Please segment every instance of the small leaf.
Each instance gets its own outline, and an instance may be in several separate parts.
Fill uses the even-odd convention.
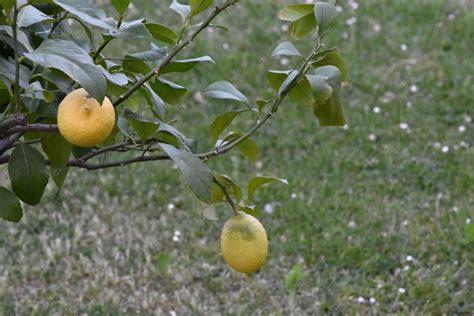
[[[140,52],[134,53],[127,55],[144,61],[156,61],[161,59],[166,56],[167,52],[167,48],[163,47],[158,47],[152,43],[151,45],[151,49],[147,51]]]
[[[148,85],[145,85],[145,90],[149,96],[149,98],[146,98],[152,107],[153,112],[154,112],[158,115],[160,119],[164,120],[166,115],[165,112],[166,108],[164,100]]]
[[[302,57],[301,53],[298,50],[291,42],[287,41],[280,44],[274,49],[272,53],[272,57],[287,56],[297,56]]]
[[[250,103],[246,96],[239,91],[230,83],[226,81],[219,81],[214,83],[209,86],[203,91],[203,95],[208,97],[220,99],[236,100],[245,103]]]
[[[123,22],[118,31],[117,30],[104,34],[105,37],[109,37],[127,39],[143,38],[147,38],[152,37],[152,34],[148,31],[147,27],[143,23],[144,19],[139,19],[133,21],[127,22]]]
[[[122,65],[123,69],[128,72],[142,74],[146,74],[150,72],[151,70],[150,66],[148,66],[148,64],[141,60],[137,58],[127,55],[124,59]]]
[[[131,1],[132,0],[113,0],[111,1],[114,7],[122,17],[128,8]]]
[[[337,12],[335,6],[332,4],[324,2],[317,2],[314,6],[314,12],[318,26],[319,26],[319,31],[320,35],[324,35],[328,30],[334,23]]]
[[[18,222],[22,219],[23,215],[23,211],[19,200],[17,196],[5,188],[0,185],[0,218],[7,221],[12,222]]]
[[[243,194],[240,186],[236,183],[229,177],[225,175],[214,174],[214,178],[223,186],[228,194],[235,197],[237,202],[241,202]],[[224,193],[220,187],[215,183],[213,183],[213,202],[225,202],[225,197]]]
[[[41,142],[43,150],[49,158],[52,178],[58,188],[61,189],[68,172],[69,168],[67,166],[72,149],[72,146],[58,133],[43,133],[41,136]]]
[[[46,167],[45,161],[41,153],[31,146],[23,143],[17,146],[12,152],[8,168],[13,190],[21,200],[30,205],[37,205],[40,201],[48,181],[49,176]]]
[[[160,70],[160,73],[163,74],[175,72],[186,72],[190,70],[195,67],[198,63],[204,62],[208,62],[215,63],[210,56],[203,56],[197,58],[181,60],[175,60],[171,62],[165,66]]]
[[[189,0],[189,2],[191,9],[191,14],[194,16],[204,11],[213,4],[213,0]]]
[[[276,178],[272,177],[260,176],[253,178],[250,182],[249,181],[247,198],[249,201],[253,200],[253,197],[256,190],[263,185],[268,183],[275,182],[279,182],[288,185],[288,181],[284,179]]]
[[[170,9],[171,9],[180,15],[184,23],[189,16],[191,12],[191,8],[189,5],[185,5],[181,4],[176,0],[173,0],[172,4],[170,5]]]
[[[313,71],[314,75],[319,76],[326,78],[327,83],[335,90],[340,90],[341,86],[341,73],[337,67],[330,65],[326,66],[322,66],[317,68]]]
[[[231,123],[233,121],[235,117],[244,112],[249,111],[246,109],[241,109],[243,110],[231,111],[227,112],[215,118],[215,119],[211,125],[211,134],[212,144],[215,144],[219,136]]]
[[[175,45],[178,39],[178,36],[174,30],[165,25],[156,23],[146,23],[145,25],[149,32],[152,34],[153,38],[154,38],[160,41],[171,45]]]
[[[207,203],[211,202],[212,196],[212,191],[213,175],[211,171],[201,160],[191,153],[176,148],[168,144],[160,143],[161,147],[165,152],[173,161],[181,172],[185,180],[193,193],[202,201]]]
[[[315,17],[313,14],[311,14],[306,16],[299,20],[290,23],[289,28],[289,37],[297,40],[302,38],[313,30],[316,26],[317,25]]]
[[[236,146],[238,150],[252,161],[254,162],[258,159],[259,149],[258,145],[250,138],[247,138],[241,142]],[[224,139],[224,143],[230,143],[235,140],[243,136],[243,133],[231,133]]]

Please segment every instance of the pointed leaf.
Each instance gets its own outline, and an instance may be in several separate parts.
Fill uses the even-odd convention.
[[[199,199],[204,202],[211,202],[212,196],[212,191],[213,175],[211,171],[201,160],[191,153],[176,148],[168,144],[160,143],[161,147],[177,166],[191,190],[197,197]]]
[[[113,0],[111,1],[114,7],[121,16],[125,13],[128,8],[131,1],[132,0]]]
[[[213,0],[189,0],[189,3],[191,7],[191,13],[193,16],[198,14],[204,11],[213,4]]]
[[[306,75],[307,78],[310,83],[312,89],[315,102],[316,105],[318,105],[326,103],[329,98],[332,94],[334,90],[331,87],[326,81],[326,78],[324,77],[313,75]]]
[[[36,23],[45,22],[53,22],[54,20],[53,18],[45,14],[31,5],[28,5],[21,9],[21,10],[18,15],[17,20],[17,25],[20,27],[27,27],[32,25]]]
[[[341,106],[339,93],[338,91],[334,91],[331,97],[327,101],[326,103],[322,104],[314,104],[314,113],[318,119],[321,126],[343,126],[347,123]]]
[[[245,103],[250,103],[246,96],[239,91],[230,83],[226,81],[219,81],[214,83],[209,86],[203,91],[203,95],[208,97],[220,99],[226,99],[239,101]]]
[[[7,221],[12,222],[18,222],[22,219],[23,215],[23,211],[19,200],[17,196],[5,188],[0,185],[0,218]]]
[[[332,4],[324,2],[317,2],[314,6],[314,12],[318,26],[319,26],[319,31],[320,35],[324,35],[333,24],[337,15],[336,7]]]
[[[155,118],[146,117],[140,114],[132,112],[126,108],[125,110],[124,117],[128,119],[142,141],[144,141],[155,132],[158,128],[160,124],[159,120]]]
[[[180,3],[176,0],[173,0],[172,4],[170,6],[171,9],[180,15],[183,21],[183,22],[187,19],[191,12],[191,7],[188,5],[184,5]]]
[[[272,57],[287,56],[297,56],[301,57],[302,56],[300,52],[298,50],[291,42],[287,41],[280,44],[274,49],[272,53]]]
[[[258,145],[249,137],[244,140],[237,145],[237,149],[248,158],[252,161],[254,162],[258,159],[259,149]],[[241,137],[244,133],[231,133],[224,139],[224,143],[230,143]]]
[[[157,78],[151,85],[152,89],[167,103],[172,104],[178,104],[185,96],[187,92],[186,88],[170,81],[161,78]]]
[[[72,149],[72,146],[62,137],[60,133],[43,133],[41,137],[41,142],[43,150],[46,154],[50,162],[50,166],[52,178],[58,188],[61,189],[68,172],[69,168],[67,166]]]
[[[31,146],[23,143],[17,146],[12,152],[8,168],[13,190],[21,200],[30,205],[37,205],[40,201],[49,178],[44,159],[40,152]]]
[[[312,4],[291,4],[287,5],[279,11],[278,16],[281,20],[292,22],[299,20],[309,15],[312,15],[314,11],[314,5]]]
[[[332,51],[328,52],[322,56],[317,59],[316,61],[311,63],[311,65],[315,68],[316,68],[327,65],[332,65],[338,68],[341,74],[341,78],[342,82],[347,80],[347,76],[348,74],[346,65],[339,52],[336,48]]]
[[[265,176],[261,176],[253,178],[250,182],[249,181],[247,199],[252,202],[254,194],[257,189],[263,185],[272,182],[279,182],[288,185],[288,181],[284,179],[277,178]]]
[[[300,39],[312,31],[316,26],[317,25],[315,16],[312,14],[310,14],[296,21],[290,23],[289,28],[289,34],[290,38],[298,40],[299,39]]]
[[[145,25],[154,38],[160,41],[171,45],[175,45],[178,39],[178,36],[174,30],[167,26],[162,24],[154,23],[146,23]]]
[[[204,62],[208,62],[215,63],[210,56],[203,56],[197,58],[181,60],[175,60],[171,62],[164,67],[160,70],[160,74],[163,74],[175,72],[186,72],[190,70],[195,67],[198,63]]]
[[[212,144],[215,144],[219,136],[231,123],[234,119],[235,117],[244,112],[249,111],[246,109],[241,109],[243,110],[231,111],[227,112],[215,118],[215,119],[211,125],[211,134]]]

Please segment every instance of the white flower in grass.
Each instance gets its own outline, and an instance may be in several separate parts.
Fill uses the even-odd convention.
[[[293,192],[291,195],[291,197],[292,199],[296,199],[297,198],[297,194]]]
[[[336,12],[340,13],[343,12],[343,7],[339,5],[337,5],[336,8]]]
[[[448,153],[450,149],[449,146],[443,146],[441,150],[443,154],[444,153]]]
[[[172,239],[173,239],[174,242],[179,242],[180,241],[180,237],[175,235],[174,235]]]
[[[410,86],[410,90],[413,94],[414,93],[418,92],[418,87],[416,85],[412,85]]]
[[[177,313],[175,311],[171,310],[169,313],[170,316],[177,316]]]
[[[265,212],[269,214],[273,213],[273,205],[269,203],[267,203],[266,205],[265,203],[264,210]]]
[[[359,296],[356,301],[361,304],[365,302],[365,299],[361,296]]]
[[[354,25],[357,21],[357,19],[354,15],[354,17],[352,17],[346,20],[346,24],[349,26],[350,26]]]
[[[464,148],[468,148],[469,146],[465,141],[461,141],[460,144],[460,146]]]
[[[179,230],[175,230],[174,235],[177,236],[181,236],[181,234]]]
[[[405,294],[406,293],[406,289],[404,288],[399,288],[398,291],[399,294]]]
[[[405,130],[406,130],[410,127],[409,126],[407,123],[403,122],[399,124],[400,129]]]
[[[230,46],[229,45],[228,43],[223,43],[223,48],[224,50],[228,50]]]
[[[369,302],[369,303],[373,305],[377,303],[376,299],[374,297],[370,297]]]
[[[288,24],[285,24],[281,26],[281,30],[284,32],[287,32],[288,30]]]
[[[464,133],[466,131],[466,127],[464,125],[460,125],[458,128],[458,132],[460,133]]]
[[[350,228],[352,228],[356,227],[356,223],[354,221],[350,221],[347,226]]]
[[[456,16],[454,16],[456,15],[452,13],[448,15],[448,20],[450,21],[454,20]]]
[[[377,23],[375,25],[374,23],[373,30],[378,33],[379,32],[381,31],[381,25]]]
[[[406,108],[411,108],[413,104],[412,103],[411,101],[407,101],[406,106],[408,107]]]
[[[343,32],[345,33],[342,33],[342,38],[346,40],[349,38],[349,34],[347,32]]]
[[[170,210],[171,211],[175,209],[175,205],[173,203],[169,203],[167,207],[169,211]]]
[[[349,128],[349,127],[346,123],[343,127],[344,130],[348,130]]]
[[[409,254],[406,258],[406,261],[411,262],[415,259],[410,255]]]
[[[400,47],[400,48],[402,51],[406,51],[408,48],[409,47],[405,44],[402,44]]]
[[[377,137],[375,134],[370,134],[368,138],[370,141],[376,141]]]
[[[467,218],[466,220],[466,224],[469,224],[467,225],[471,224],[471,218]]]
[[[409,270],[410,268],[408,265],[406,266],[404,266],[403,271],[405,271],[405,272]]]
[[[380,113],[381,110],[379,106],[378,108],[377,106],[373,108],[373,112],[376,114]]]
[[[473,119],[469,116],[467,115],[464,116],[464,120],[466,123],[470,123],[472,120]]]
[[[408,220],[404,220],[401,224],[402,226],[406,226],[410,223],[409,222]]]

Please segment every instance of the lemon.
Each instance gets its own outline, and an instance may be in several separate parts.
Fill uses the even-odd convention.
[[[244,273],[249,274],[258,270],[265,262],[268,252],[268,239],[263,225],[255,217],[240,211],[226,222],[222,230],[221,237],[221,250],[225,260],[234,270]]]
[[[115,124],[115,110],[110,100],[106,97],[101,105],[82,88],[70,92],[62,101],[59,106],[57,119],[60,133],[69,143],[82,147],[92,147],[104,141],[111,133]]]

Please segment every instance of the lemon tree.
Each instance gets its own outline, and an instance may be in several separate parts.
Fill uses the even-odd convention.
[[[205,206],[202,213],[209,218],[213,218],[212,205],[228,203],[235,214],[224,227],[221,240],[224,257],[235,270],[247,273],[257,270],[265,260],[268,244],[265,230],[255,217],[260,213],[260,206],[254,202],[254,194],[259,187],[270,182],[286,182],[281,179],[259,176],[252,179],[245,190],[225,174],[225,170],[211,170],[205,162],[236,149],[254,162],[259,156],[259,147],[251,137],[270,120],[287,100],[305,105],[317,118],[321,126],[340,126],[346,123],[341,102],[341,87],[347,76],[347,70],[338,48],[326,45],[326,37],[335,24],[337,16],[334,0],[284,5],[277,16],[288,25],[289,39],[276,45],[270,57],[292,58],[300,66],[287,69],[272,69],[267,72],[268,83],[274,90],[273,95],[247,96],[228,81],[221,80],[202,87],[202,96],[241,106],[223,112],[215,118],[208,128],[210,146],[199,152],[195,138],[180,131],[179,110],[169,114],[168,107],[187,100],[187,88],[171,79],[173,74],[191,72],[202,63],[213,64],[212,54],[200,56],[188,50],[184,59],[181,53],[207,29],[212,28],[239,36],[232,28],[214,23],[215,18],[239,5],[247,5],[242,0],[169,0],[169,9],[181,22],[176,25],[168,25],[141,18],[132,20],[129,10],[132,0],[111,0],[100,6],[96,0],[0,0],[0,172],[8,172],[10,185],[0,186],[0,218],[10,222],[21,221],[25,204],[36,205],[40,203],[47,184],[52,180],[59,190],[66,184],[69,168],[93,170],[117,167],[124,168],[131,164],[167,160],[173,160],[190,189]],[[126,45],[130,39],[142,42],[147,49],[138,51]],[[112,52],[106,48],[114,42],[123,50]],[[313,43],[312,48],[303,54],[308,42]],[[238,121],[249,120],[249,124],[234,124]],[[235,126],[250,126],[246,131]]]

